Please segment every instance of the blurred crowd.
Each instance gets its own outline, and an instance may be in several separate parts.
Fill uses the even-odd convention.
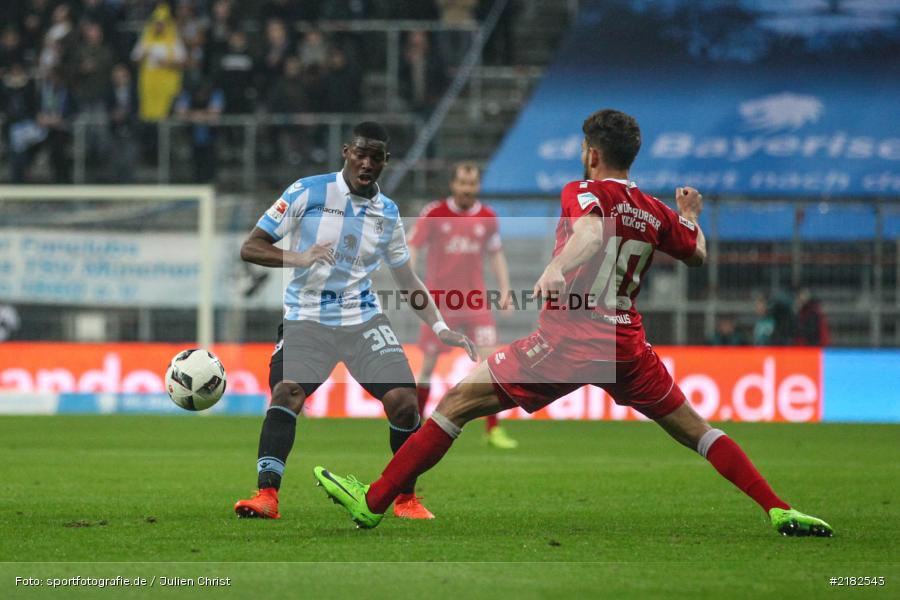
[[[715,324],[715,331],[708,343],[715,345],[733,346],[744,345],[769,346],[827,346],[830,342],[830,331],[827,319],[820,301],[806,288],[801,288],[792,295],[785,292],[777,292],[768,296],[761,293],[754,296],[754,305],[755,317],[753,321],[742,324],[734,315],[721,315]]]
[[[363,75],[370,70],[385,71],[385,37],[316,31],[316,22],[368,19],[427,20],[443,23],[447,31],[408,30],[401,39],[398,89],[410,112],[428,113],[444,91],[453,66],[459,62],[471,42],[471,33],[463,28],[475,25],[493,5],[493,0],[263,0],[248,2],[229,0],[6,0],[0,4],[0,112],[3,123],[3,149],[9,165],[8,178],[14,182],[26,182],[30,164],[41,149],[46,149],[55,182],[71,181],[72,120],[85,114],[105,125],[94,129],[88,142],[96,160],[110,161],[110,171],[127,180],[128,166],[141,151],[151,158],[155,152],[154,122],[176,115],[196,122],[191,134],[198,177],[208,180],[215,165],[211,150],[214,133],[208,122],[221,114],[327,112],[357,112],[363,109]],[[518,10],[512,1],[485,50],[484,60],[490,64],[514,63],[511,23]]]

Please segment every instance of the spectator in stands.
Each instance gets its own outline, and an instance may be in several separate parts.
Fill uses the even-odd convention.
[[[42,47],[38,61],[38,74],[42,77],[46,77],[51,71],[63,67],[63,60],[73,41],[73,26],[71,10],[69,4],[59,4],[53,10],[51,24],[44,35]]]
[[[819,300],[813,297],[809,289],[803,288],[796,295],[797,316],[795,344],[806,346],[827,346],[830,342],[830,332],[826,317]]]
[[[17,28],[12,25],[7,25],[0,34],[0,78],[5,73],[9,66],[17,63],[21,64],[25,59],[25,54],[21,40],[21,36]]]
[[[795,323],[795,318],[793,304],[792,300],[789,294],[782,292],[775,292],[769,300],[768,306],[768,310],[773,320],[772,345],[791,345],[794,339]]]
[[[774,328],[774,321],[769,313],[768,306],[768,302],[765,296],[761,293],[754,296],[754,311],[756,315],[756,320],[753,330],[753,344],[759,346],[766,346],[770,345]]]
[[[325,20],[357,20],[370,18],[372,11],[371,1],[367,0],[329,0],[322,3],[319,12],[319,18]]]
[[[109,90],[111,69],[114,63],[114,57],[110,48],[104,44],[104,36],[102,28],[98,23],[86,22],[81,27],[81,39],[74,51],[74,66],[73,91],[79,107],[79,112],[94,114],[99,116],[105,114],[105,101]]]
[[[208,32],[208,53],[212,61],[217,60],[219,54],[225,51],[227,47],[229,38],[232,32],[237,29],[237,24],[233,14],[233,6],[231,0],[216,0],[212,5],[212,16]]]
[[[116,24],[120,16],[117,11],[115,3],[102,0],[82,0],[81,19],[99,24],[103,31],[104,38],[109,41],[115,40],[116,36]]]
[[[280,20],[290,27],[295,21],[316,21],[319,17],[319,10],[321,2],[308,0],[299,1],[295,0],[269,0],[263,4],[260,13],[260,21],[265,22],[275,19]]]
[[[324,67],[326,63],[329,51],[329,47],[323,34],[318,31],[310,31],[304,35],[299,48],[299,54],[301,62],[304,68],[308,68],[314,65],[320,67]]]
[[[200,17],[195,13],[194,6],[188,2],[183,2],[178,5],[176,17],[179,33],[186,49],[185,77],[189,79],[202,77],[209,69],[207,53],[207,33],[209,26],[209,19]]]
[[[209,182],[214,180],[216,167],[215,141],[216,135],[214,124],[225,108],[226,96],[221,89],[216,88],[209,80],[204,79],[190,84],[179,96],[175,105],[176,115],[191,122],[191,138],[193,154],[194,182]]]
[[[485,45],[484,54],[484,63],[494,65],[512,65],[516,64],[515,39],[515,24],[520,8],[518,0],[509,0]],[[496,0],[479,0],[478,20],[483,22]]]
[[[746,340],[737,327],[737,321],[733,315],[721,315],[715,325],[715,330],[709,342],[712,345],[731,346],[746,345]]]
[[[776,292],[768,300],[761,294],[755,297],[755,308],[758,318],[754,327],[753,340],[755,345],[789,345],[793,343],[794,335],[794,319],[793,306],[790,298],[786,293]]]
[[[159,0],[105,0],[103,1],[112,4],[117,3],[126,21],[147,21],[159,4]],[[165,2],[171,6],[172,2]]]
[[[130,183],[134,181],[134,173],[137,161],[137,128],[138,102],[131,73],[126,65],[118,64],[112,68],[110,89],[107,98],[107,108],[110,122],[111,150],[109,154],[110,180],[119,183]]]
[[[14,183],[24,183],[31,150],[46,137],[46,131],[39,127],[35,121],[37,101],[37,95],[34,83],[29,77],[22,63],[13,63],[3,74],[0,80],[0,105],[4,116],[3,135],[8,154],[9,178]]]
[[[6,341],[14,337],[15,332],[19,329],[21,322],[18,312],[14,306],[6,304],[0,304],[0,342]]]
[[[44,36],[50,17],[51,6],[49,0],[31,0],[25,9],[21,20],[22,26],[22,45],[26,66],[34,66],[37,62],[39,53],[44,40]]]
[[[453,28],[475,25],[476,21],[475,16],[478,0],[437,0],[441,15],[440,18],[442,25],[451,29],[440,32],[437,38],[437,44],[443,58],[449,65],[458,66],[469,47],[473,37],[472,33]]]
[[[446,83],[446,76],[444,64],[438,54],[432,51],[427,33],[423,31],[413,31],[408,34],[405,48],[402,56],[399,75],[401,92],[410,109],[424,116],[428,115],[441,97]]]
[[[268,97],[268,93],[278,81],[284,71],[285,61],[291,53],[291,39],[285,22],[279,19],[270,19],[265,26],[265,38],[259,67],[262,78],[262,83],[261,87],[264,97]]]
[[[302,80],[304,85],[308,109],[310,112],[326,112],[330,109],[327,104],[326,72],[323,66],[318,64],[313,64],[303,69],[302,74]]]
[[[71,171],[69,161],[69,154],[71,142],[71,126],[70,119],[76,107],[71,93],[64,81],[61,70],[57,68],[50,71],[39,84],[37,95],[38,112],[36,118],[37,125],[46,131],[46,136],[42,144],[48,147],[54,183],[71,183]]]
[[[383,7],[386,18],[404,20],[436,20],[440,17],[434,0],[390,0],[383,3]]]
[[[285,59],[282,74],[277,78],[271,87],[267,100],[267,108],[270,112],[278,114],[305,112],[310,110],[309,103],[306,93],[306,85],[303,79],[303,70],[299,57],[291,55]],[[276,127],[271,130],[275,141],[272,145],[273,153],[272,160],[283,160],[292,166],[302,163],[303,153],[309,143],[309,130],[304,128],[297,129],[285,127]]]
[[[361,90],[362,77],[354,62],[350,60],[346,51],[342,46],[334,46],[329,53],[327,63],[327,73],[325,79],[325,104],[329,112],[356,112],[362,109],[360,88]]]
[[[87,153],[91,162],[100,163],[107,155],[106,149],[109,139],[106,123],[107,109],[106,102],[110,85],[110,74],[115,61],[111,49],[104,44],[104,35],[100,24],[87,21],[80,26],[80,41],[75,47],[73,53],[73,64],[72,91],[78,107],[79,114],[87,117],[92,121],[87,128]]]
[[[305,84],[302,79],[302,66],[299,57],[291,55],[285,59],[280,76],[275,78],[267,100],[267,109],[273,113],[292,113],[309,111],[309,105],[306,95]]]
[[[237,29],[230,34],[226,50],[217,60],[213,67],[214,76],[217,84],[224,93],[227,112],[236,114],[253,112],[256,96],[255,73],[255,59],[250,51],[246,33]]]
[[[139,116],[143,121],[154,122],[166,118],[170,113],[173,101],[180,91],[182,80],[182,73],[186,60],[186,50],[178,34],[176,25],[166,4],[160,4],[154,11],[132,52],[131,59],[140,65],[138,78]]]

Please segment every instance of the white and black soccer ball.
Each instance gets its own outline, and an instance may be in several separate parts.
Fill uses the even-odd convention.
[[[226,386],[226,377],[225,370],[220,360],[212,353],[204,349],[187,349],[177,354],[172,360],[166,372],[165,381],[167,392],[174,403],[184,409],[192,411],[205,410],[216,404],[225,392]]]

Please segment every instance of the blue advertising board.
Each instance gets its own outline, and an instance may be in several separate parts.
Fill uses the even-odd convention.
[[[708,193],[803,196],[900,196],[900,3],[853,0],[740,0],[733,2],[695,0],[583,0],[579,16],[534,95],[488,165],[483,186],[486,194],[556,194],[567,182],[584,177],[580,159],[582,119],[600,108],[617,108],[635,116],[642,127],[643,145],[631,175],[644,190],[670,194],[677,185],[691,184]]]
[[[900,352],[893,350],[872,350],[830,349],[823,352],[823,421],[840,422],[873,422],[900,423]]]

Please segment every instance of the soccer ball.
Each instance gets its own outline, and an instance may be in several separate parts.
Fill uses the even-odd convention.
[[[213,353],[203,349],[187,349],[177,354],[172,360],[167,370],[165,378],[166,388],[172,401],[181,408],[192,411],[205,410],[214,405],[222,396],[226,388],[226,375],[223,365]]]

